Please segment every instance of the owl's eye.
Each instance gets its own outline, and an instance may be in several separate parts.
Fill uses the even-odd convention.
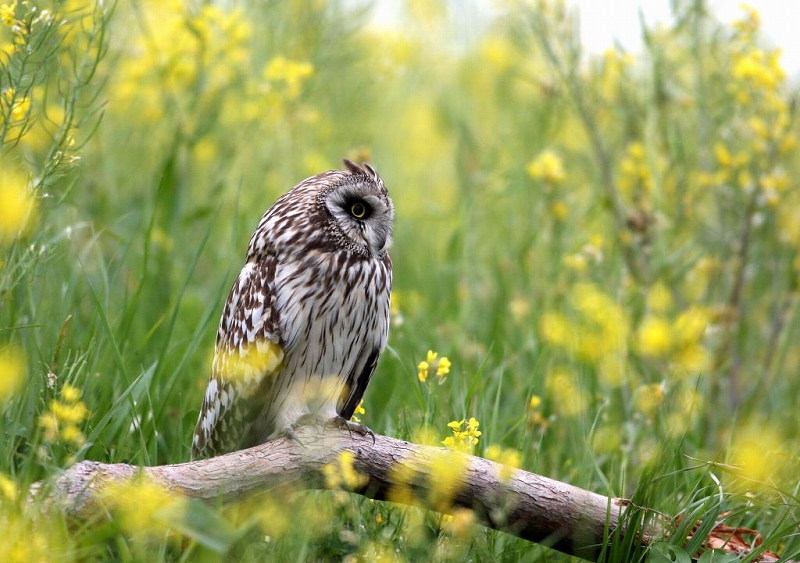
[[[354,200],[347,203],[346,207],[349,214],[353,217],[357,219],[363,219],[367,217],[370,211],[369,206],[364,202],[360,200]]]

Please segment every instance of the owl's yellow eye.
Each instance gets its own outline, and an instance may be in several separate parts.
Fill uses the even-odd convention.
[[[359,201],[355,201],[348,204],[348,211],[354,218],[361,219],[365,218],[368,212],[368,208],[363,202]]]

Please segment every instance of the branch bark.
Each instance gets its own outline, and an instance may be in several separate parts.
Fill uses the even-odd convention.
[[[384,436],[366,437],[328,428],[301,427],[296,430],[297,439],[282,438],[259,446],[210,459],[179,464],[148,467],[83,461],[67,470],[51,482],[37,483],[31,489],[31,499],[41,497],[47,507],[60,509],[77,521],[88,521],[103,509],[103,488],[110,485],[120,485],[143,475],[173,492],[203,501],[228,503],[271,490],[289,488],[294,490],[327,488],[324,473],[326,466],[341,464],[340,454],[345,451],[353,452],[353,468],[367,478],[352,491],[373,499],[416,505],[446,513],[465,508],[473,510],[479,522],[486,526],[595,562],[610,534],[638,533],[634,541],[649,544],[664,533],[657,518],[635,522],[624,517],[622,511],[630,502],[624,499],[608,497],[548,478],[443,448],[420,445]],[[757,535],[757,531],[730,527],[719,521],[704,542],[704,548],[714,548],[742,555],[751,553],[752,544],[743,537]],[[754,561],[778,561],[779,555],[764,550]],[[629,532],[626,522],[633,524]]]
[[[513,470],[488,460],[437,447],[425,446],[383,436],[365,437],[340,430],[301,427],[296,430],[298,440],[283,438],[255,447],[214,458],[179,464],[148,467],[82,461],[67,470],[46,487],[39,483],[33,488],[50,496],[46,499],[77,520],[87,520],[97,512],[102,488],[112,483],[118,485],[142,474],[170,490],[200,500],[228,503],[259,493],[288,486],[300,489],[327,488],[322,470],[326,465],[339,463],[339,454],[346,449],[354,453],[353,468],[368,478],[354,492],[375,499],[413,504],[446,513],[462,508],[472,509],[481,524],[574,555],[594,561],[608,532],[616,529],[624,501],[604,496],[522,470]]]

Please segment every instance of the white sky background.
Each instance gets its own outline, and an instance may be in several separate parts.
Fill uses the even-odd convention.
[[[639,17],[640,10],[649,27],[657,23],[669,24],[671,20],[670,0],[568,0],[568,4],[577,7],[580,13],[581,33],[584,46],[590,54],[601,54],[617,42],[627,51],[633,54],[642,51],[641,29]],[[740,7],[743,2],[759,11],[762,22],[762,36],[767,46],[778,47],[783,50],[781,61],[784,68],[794,83],[800,82],[800,0],[709,0],[708,6],[720,21],[728,24],[744,15]],[[450,0],[451,5],[459,7],[458,25],[463,27],[467,35],[475,32],[480,19],[491,14],[494,0]],[[379,25],[397,25],[399,15],[403,10],[404,0],[374,0],[374,21]]]
[[[615,39],[628,51],[634,53],[641,51],[642,46],[639,13],[640,8],[649,27],[655,23],[667,23],[671,21],[670,0],[570,0],[570,4],[577,6],[581,15],[581,32],[583,43],[589,52],[601,53],[613,44]],[[795,83],[800,75],[800,0],[751,0],[744,3],[754,8],[759,12],[762,22],[762,37],[767,45],[780,48],[784,51],[781,58],[782,66]],[[741,0],[713,0],[708,3],[711,12],[722,22],[727,24],[742,17]]]

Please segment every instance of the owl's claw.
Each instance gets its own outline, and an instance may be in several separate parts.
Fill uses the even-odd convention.
[[[305,447],[304,443],[297,435],[294,431],[295,426],[291,426],[286,428],[282,431],[282,435],[290,439],[295,441],[302,446]]]
[[[281,433],[283,435],[297,442],[302,446],[305,446],[304,442],[299,438],[295,432],[295,429],[304,426],[317,426],[315,427],[323,426],[325,423],[324,419],[317,413],[309,413],[302,416],[290,426],[286,427]]]
[[[374,446],[376,442],[375,433],[368,427],[362,424],[344,419],[343,417],[337,416],[329,420],[323,420],[318,414],[312,413],[301,416],[293,425],[287,427],[280,432],[280,435],[290,438],[305,447],[305,445],[295,432],[295,429],[302,426],[328,426],[340,429],[345,429],[349,431],[352,437],[354,432],[362,436],[371,436]]]
[[[359,434],[362,436],[371,436],[374,446],[376,442],[376,438],[374,432],[368,427],[362,424],[344,419],[344,418],[340,416],[335,418],[331,421],[331,425],[341,429],[346,429],[352,434],[354,432]]]

